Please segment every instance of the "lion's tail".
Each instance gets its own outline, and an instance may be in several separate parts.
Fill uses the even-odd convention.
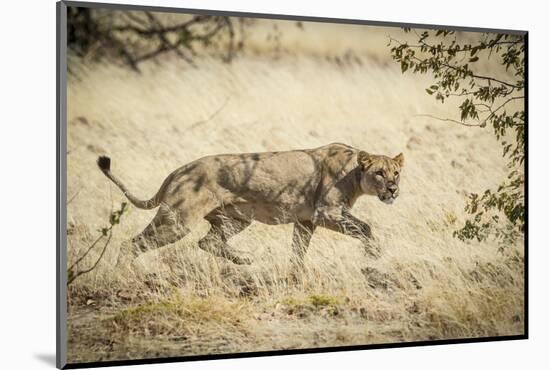
[[[129,191],[121,181],[111,173],[110,167],[111,161],[109,157],[104,156],[100,156],[97,161],[97,163],[101,171],[112,181],[119,187],[131,203],[137,207],[143,209],[152,209],[158,207],[160,203],[160,201],[162,186],[161,188],[154,197],[148,200],[141,200],[134,196]]]

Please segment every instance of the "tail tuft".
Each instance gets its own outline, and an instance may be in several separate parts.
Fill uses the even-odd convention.
[[[105,156],[100,156],[97,161],[97,163],[99,167],[103,172],[110,171],[110,167],[111,161],[109,157]]]

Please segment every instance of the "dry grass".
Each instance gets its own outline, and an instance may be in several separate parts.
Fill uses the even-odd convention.
[[[373,198],[361,198],[353,212],[371,224],[383,254],[376,261],[364,255],[358,241],[321,229],[313,237],[300,284],[288,282],[291,225],[269,226],[255,223],[229,243],[254,259],[252,266],[238,266],[197,249],[197,240],[208,230],[205,223],[199,224],[191,235],[171,246],[142,255],[135,262],[113,267],[121,245],[143,229],[156,212],[132,209],[117,228],[104,260],[94,272],[83,276],[69,287],[69,362],[332,346],[518,334],[523,334],[523,242],[507,246],[501,253],[497,241],[464,243],[451,236],[463,221],[466,194],[497,185],[507,173],[499,144],[488,130],[460,127],[417,116],[421,114],[455,117],[458,111],[452,103],[441,105],[423,92],[430,78],[403,74],[391,63],[386,45],[388,29],[314,25],[279,27],[283,36],[279,48],[264,42],[261,30],[273,27],[260,22],[245,54],[230,65],[209,58],[199,59],[197,70],[173,58],[145,65],[141,75],[110,65],[72,64],[80,73],[68,81],[68,199],[68,247],[69,263],[82,253],[106,223],[110,209],[126,199],[96,168],[95,161],[99,154],[111,155],[114,172],[141,198],[149,197],[174,168],[208,154],[310,148],[338,141],[376,153],[395,155],[403,150],[406,160],[399,200],[390,207]],[[100,251],[83,261],[90,264]]]

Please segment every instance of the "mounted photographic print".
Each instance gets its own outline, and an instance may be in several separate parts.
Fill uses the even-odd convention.
[[[527,32],[290,16],[104,4],[61,2],[58,6],[58,366],[66,368],[318,352],[527,338],[526,156],[527,138]]]

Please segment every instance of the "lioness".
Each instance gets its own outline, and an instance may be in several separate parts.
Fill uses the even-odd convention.
[[[251,260],[240,255],[227,244],[229,238],[242,231],[254,220],[271,225],[287,223],[294,223],[293,242],[293,263],[301,265],[314,230],[319,226],[366,241],[372,237],[370,225],[352,216],[350,211],[359,196],[364,194],[377,196],[384,203],[391,204],[399,194],[399,176],[404,163],[404,155],[400,154],[393,158],[382,155],[374,155],[340,143],[334,143],[314,149],[259,153],[214,155],[201,158],[183,166],[171,173],[165,180],[156,194],[150,200],[141,200],[132,195],[120,180],[110,172],[110,158],[102,156],[96,161],[103,173],[116,184],[136,207],[143,209],[159,208],[158,212],[149,225],[132,240],[136,253],[175,242],[188,234],[193,224],[201,219],[206,219],[211,225],[209,232],[199,242],[199,247],[221,257],[226,258],[237,264],[248,264]]]

